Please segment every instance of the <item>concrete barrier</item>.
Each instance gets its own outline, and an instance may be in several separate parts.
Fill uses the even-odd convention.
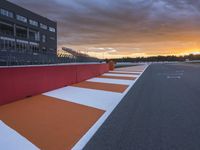
[[[0,105],[6,104],[27,97],[43,93],[52,90],[66,86],[83,81],[90,78],[97,76],[109,70],[109,68],[107,64],[71,64],[73,65],[43,66],[37,66],[15,67],[8,67],[0,68]]]

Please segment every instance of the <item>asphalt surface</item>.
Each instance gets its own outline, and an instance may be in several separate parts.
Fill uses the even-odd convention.
[[[124,98],[86,146],[84,150],[200,150],[200,64],[153,64],[147,69],[129,92]]]

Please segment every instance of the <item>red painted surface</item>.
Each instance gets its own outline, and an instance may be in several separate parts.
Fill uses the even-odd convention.
[[[80,82],[93,77],[98,76],[109,70],[109,66],[107,64],[105,65],[98,65],[98,69],[97,70],[97,65],[93,64],[94,65],[83,65],[85,66],[78,65],[77,68],[77,82]],[[89,70],[91,71],[88,71]]]
[[[109,68],[107,64],[86,64],[82,65],[76,65],[54,66],[48,66],[26,67],[20,67],[4,68],[0,68],[0,105],[6,104],[17,100],[25,98],[25,97],[43,93],[52,90],[59,88],[79,82],[99,75],[103,73],[108,71]]]

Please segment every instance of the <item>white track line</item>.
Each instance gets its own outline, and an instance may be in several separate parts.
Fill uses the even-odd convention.
[[[116,79],[112,79],[106,78],[108,79],[104,78],[100,78],[96,77],[98,78],[93,78],[86,81],[95,82],[105,83],[118,84],[130,85],[135,81],[131,80],[126,80]]]
[[[1,120],[0,123],[0,149],[3,150],[39,150],[39,148],[38,148],[29,141],[24,137],[22,136],[14,130],[9,127],[4,123]]]
[[[132,83],[122,95],[122,96],[121,100],[119,100],[115,105],[114,103],[113,107],[110,107],[110,109],[106,111],[103,115],[89,130],[76,144],[72,149],[73,150],[82,150],[84,147],[89,141],[92,137],[97,131],[100,127],[105,121],[115,108],[120,102],[127,93],[130,89],[132,87],[142,74],[135,80],[136,81]],[[148,68],[148,65],[147,65],[143,72],[142,73]]]

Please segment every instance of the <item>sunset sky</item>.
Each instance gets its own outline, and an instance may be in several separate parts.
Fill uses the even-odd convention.
[[[200,53],[200,1],[196,0],[9,0],[13,2],[48,18],[57,21],[58,25],[58,49],[64,46],[83,51],[98,57],[108,57],[106,58],[115,57],[134,57],[141,56],[164,55],[173,55],[171,54],[181,55],[191,53]]]

